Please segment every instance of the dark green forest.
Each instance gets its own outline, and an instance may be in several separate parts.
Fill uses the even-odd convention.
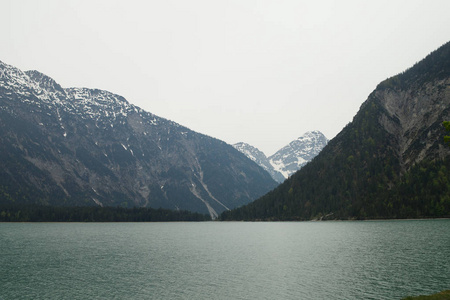
[[[309,175],[302,176],[300,180],[293,178],[289,179],[287,186],[281,186],[258,200],[246,206],[223,213],[219,219],[224,220],[269,220],[354,219],[362,220],[367,219],[437,218],[450,217],[450,160],[423,162],[412,167],[410,171],[390,185],[395,186],[390,188],[382,183],[385,176],[377,175],[369,177],[365,181],[357,180],[349,181],[348,176],[345,171],[339,172],[339,176],[345,176],[343,181],[337,180],[324,185],[314,184]],[[312,163],[306,174],[312,174],[316,168]],[[298,188],[303,184],[312,184],[311,188],[304,189]],[[358,169],[346,169],[350,172],[360,173],[365,171]],[[387,169],[392,168],[388,165],[384,165]],[[298,192],[294,194],[294,188]],[[381,179],[378,184],[377,179]]]
[[[78,207],[47,206],[31,204],[32,205],[20,204],[5,204],[0,206],[0,222],[157,222],[180,221],[211,221],[210,216],[186,211],[175,211],[163,209],[141,208],[105,207],[92,206]]]

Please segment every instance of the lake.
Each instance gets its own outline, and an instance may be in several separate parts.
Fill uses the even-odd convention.
[[[450,220],[406,220],[400,221],[333,222],[254,222],[150,223],[0,223],[0,300],[18,299],[398,299],[410,295],[428,294],[450,288]]]

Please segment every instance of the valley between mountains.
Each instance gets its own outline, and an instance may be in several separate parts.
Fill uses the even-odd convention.
[[[450,146],[444,143],[445,130],[442,124],[450,119],[450,43],[447,43],[407,70],[380,83],[362,104],[359,111],[341,132],[330,141],[319,131],[308,132],[268,157],[258,149],[244,142],[233,145],[193,131],[179,124],[157,116],[130,103],[121,96],[103,90],[84,88],[63,88],[53,79],[37,71],[23,71],[0,61],[0,205],[33,205],[66,207],[77,206],[85,207],[160,208],[201,213],[222,220],[309,220],[450,217]]]
[[[221,220],[304,220],[406,218],[450,217],[450,145],[444,143],[444,136],[448,135],[442,123],[450,120],[450,43],[447,43],[407,70],[380,83],[368,97],[352,120],[336,137],[332,139],[314,159],[272,191],[246,206],[225,212],[221,216]]]

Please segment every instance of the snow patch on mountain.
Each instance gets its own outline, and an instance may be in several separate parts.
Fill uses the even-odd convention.
[[[233,145],[236,149],[245,155],[256,163],[269,173],[275,181],[280,182],[284,182],[285,176],[281,173],[274,169],[269,160],[264,153],[257,148],[250,145],[246,143],[241,142]]]
[[[268,157],[258,149],[246,143],[238,143],[233,146],[238,150],[254,161],[264,169],[278,182],[282,182],[309,162],[325,147],[329,140],[319,131],[310,131],[279,150],[274,154]]]
[[[86,205],[86,198],[98,205],[112,206],[123,205],[189,210],[203,213],[214,212],[213,218],[223,211],[244,205],[270,191],[276,184],[269,175],[258,166],[223,142],[196,132],[174,122],[154,115],[128,102],[125,98],[105,90],[82,88],[63,88],[52,78],[37,71],[22,71],[0,61],[0,126],[5,134],[0,137],[1,153],[14,153],[0,158],[0,168],[8,178],[5,182],[11,183],[10,189],[16,189],[16,195],[22,191],[38,191],[43,198],[31,200],[54,205],[63,200],[65,204]],[[189,183],[195,184],[195,191],[190,188]],[[8,161],[13,156],[17,160],[13,162]]]

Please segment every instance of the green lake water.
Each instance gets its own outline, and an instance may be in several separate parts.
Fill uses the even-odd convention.
[[[0,300],[21,299],[398,299],[410,295],[428,294],[450,288],[450,220],[412,220],[406,221],[333,222],[258,222],[254,223],[234,222],[172,223],[0,223]]]

